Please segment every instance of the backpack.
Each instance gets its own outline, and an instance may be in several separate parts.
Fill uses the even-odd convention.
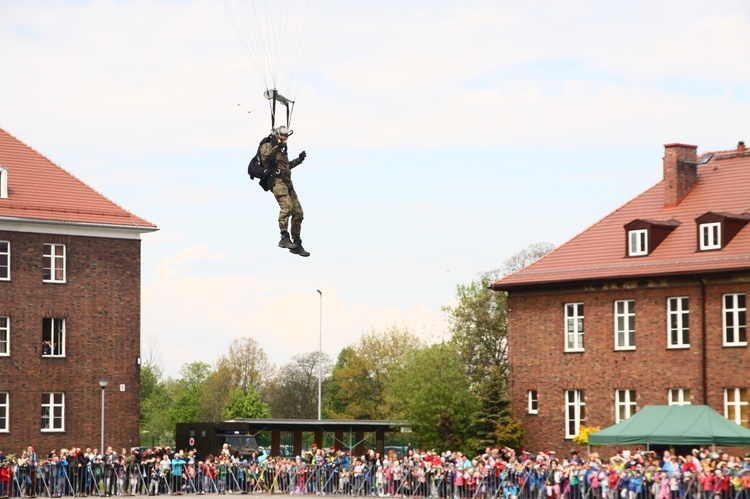
[[[251,179],[260,179],[259,183],[265,191],[269,191],[268,178],[268,173],[264,167],[260,155],[261,157],[260,151],[263,144],[269,143],[273,140],[271,136],[267,136],[261,140],[258,146],[256,154],[249,162],[247,172]]]

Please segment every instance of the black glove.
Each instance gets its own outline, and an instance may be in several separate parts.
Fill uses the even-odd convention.
[[[300,162],[304,161],[306,157],[306,153],[307,152],[303,151],[299,154],[298,158]]]

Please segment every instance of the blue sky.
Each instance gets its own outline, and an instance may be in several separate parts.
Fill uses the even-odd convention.
[[[276,203],[245,175],[246,165],[269,126],[261,81],[232,26],[226,7],[237,14],[238,1],[0,1],[0,125],[127,209],[157,224],[161,231],[142,237],[142,340],[157,347],[166,373],[174,376],[185,361],[215,362],[236,336],[255,336],[275,364],[284,364],[294,354],[318,350],[319,289],[323,291],[323,350],[332,357],[367,330],[405,324],[430,341],[446,337],[442,306],[453,304],[456,286],[501,265],[505,259],[534,242],[562,243],[661,179],[663,145],[674,141],[699,145],[699,151],[730,149],[748,136],[750,66],[745,63],[750,45],[750,5],[743,1],[518,2],[502,1],[311,2],[311,11],[327,16],[332,5],[346,4],[345,16],[339,10],[313,65],[299,77],[290,152],[308,151],[308,159],[293,175],[305,212],[303,240],[312,257],[303,259],[277,248]],[[302,0],[276,0],[273,4],[294,19]],[[310,27],[329,26],[312,14]]]

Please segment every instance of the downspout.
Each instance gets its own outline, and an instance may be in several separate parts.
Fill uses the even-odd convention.
[[[701,288],[701,364],[702,386],[703,396],[702,405],[708,405],[707,360],[707,354],[706,347],[707,343],[706,324],[706,283],[700,275],[696,275],[697,280],[701,283]]]

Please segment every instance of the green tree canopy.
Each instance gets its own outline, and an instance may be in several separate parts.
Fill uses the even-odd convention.
[[[200,361],[195,362],[189,363],[183,365],[180,372],[181,378],[170,384],[170,388],[172,404],[169,410],[172,423],[183,422],[198,422],[201,409],[200,400],[204,384],[212,372],[211,365]]]
[[[513,444],[523,437],[517,433],[522,429],[512,417],[508,392],[507,345],[507,293],[490,290],[490,284],[500,276],[517,271],[552,250],[553,246],[547,243],[535,243],[509,258],[500,269],[484,273],[467,285],[458,285],[457,290],[457,305],[443,308],[448,320],[453,342],[471,380],[471,391],[480,399],[480,409],[473,425],[473,429],[477,438],[477,451],[496,443],[502,436],[502,443]]]
[[[479,406],[479,399],[470,389],[471,381],[466,372],[461,358],[454,343],[440,343],[413,350],[408,361],[394,373],[390,386],[389,397],[398,417],[408,420],[413,430],[414,441],[417,445],[428,448],[436,447],[445,450],[473,449],[476,444],[473,440],[472,424]]]
[[[406,327],[391,326],[382,332],[373,330],[362,335],[356,343],[346,348],[346,353],[339,356],[339,361],[333,371],[332,378],[332,392],[327,399],[327,413],[329,417],[347,419],[387,419],[392,417],[393,411],[386,395],[390,376],[394,371],[405,365],[411,351],[422,346],[422,341],[418,338]]]
[[[263,402],[258,394],[252,387],[248,387],[247,393],[239,388],[232,390],[223,412],[223,419],[248,418],[271,418],[271,413],[267,405]]]

